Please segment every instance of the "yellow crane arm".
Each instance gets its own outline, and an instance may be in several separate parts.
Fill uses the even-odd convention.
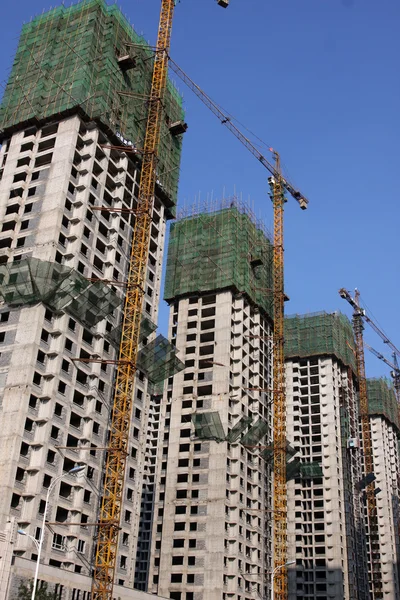
[[[110,430],[109,450],[106,461],[104,489],[100,513],[97,545],[92,590],[92,600],[112,600],[117,554],[119,529],[126,460],[132,407],[132,400],[143,303],[145,274],[148,260],[151,220],[156,178],[157,152],[159,144],[162,113],[162,103],[166,87],[169,51],[175,0],[162,0],[162,4],[155,55],[141,173],[141,179],[132,242],[120,346]]]
[[[219,106],[180,68],[178,64],[169,57],[169,64],[171,69],[204,104],[208,107],[224,126],[226,126],[253,155],[275,178],[280,180],[282,185],[299,203],[302,209],[306,209],[309,201],[286,179],[282,175],[282,174],[257,148],[251,141],[232,121],[230,116],[223,112]]]

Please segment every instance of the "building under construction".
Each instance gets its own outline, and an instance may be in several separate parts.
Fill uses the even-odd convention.
[[[286,389],[288,438],[297,452],[294,460],[320,468],[314,477],[297,478],[288,483],[288,513],[293,516],[288,521],[288,556],[296,562],[296,570],[289,572],[289,592],[293,598],[336,598],[360,600],[368,600],[366,531],[364,525],[361,493],[357,487],[363,476],[361,447],[359,433],[359,413],[357,395],[357,383],[353,332],[348,318],[339,313],[319,313],[308,315],[296,315],[285,320]]]
[[[120,324],[141,170],[141,158],[153,64],[153,52],[134,31],[115,4],[109,7],[104,0],[85,0],[72,6],[55,8],[24,25],[0,111],[1,140],[0,169],[0,295],[3,302],[0,309],[0,428],[0,530],[9,532],[15,559],[7,597],[14,598],[20,577],[32,578],[38,554],[30,535],[39,540],[47,491],[51,489],[40,576],[55,586],[56,599],[89,599],[112,400],[115,364],[118,354]],[[169,82],[166,93],[145,287],[141,341],[127,461],[115,581],[117,596],[126,599],[134,584],[145,589],[154,499],[154,485],[160,403],[153,395],[155,387],[182,367],[174,347],[154,333],[158,310],[166,221],[175,214],[182,136],[184,129],[181,98]],[[69,473],[76,465],[85,465],[85,472],[77,476]]]
[[[275,150],[273,166],[205,94],[175,65],[175,71],[271,174],[269,181],[274,213],[274,243],[249,209],[233,197],[186,216],[172,225],[164,295],[170,306],[169,341],[156,333],[166,221],[175,217],[182,136],[186,129],[180,96],[165,76],[174,1],[163,2],[156,56],[116,7],[101,0],[83,0],[72,6],[56,8],[25,24],[0,110],[0,480],[0,600],[14,600],[20,580],[32,578],[36,564],[57,600],[148,599],[148,594],[179,600],[243,600],[302,598],[322,600],[399,600],[399,414],[392,388],[384,380],[368,380],[369,410],[360,411],[361,372],[352,328],[344,315],[321,313],[287,318],[285,327],[286,393],[283,366],[283,209],[285,190],[305,209],[308,201],[282,176],[279,154]],[[368,427],[370,422],[372,467],[366,470]],[[139,259],[135,253],[135,231],[142,233]],[[126,401],[120,426],[117,397]],[[123,355],[121,339],[131,343],[130,353]],[[44,539],[43,554],[38,562],[37,541]],[[225,8],[229,0],[217,0]]]
[[[367,600],[374,597],[371,583],[376,564],[380,565],[382,597],[399,599],[398,560],[399,527],[398,506],[399,499],[398,476],[398,408],[393,389],[382,379],[367,379],[372,447],[373,455],[376,499],[378,511],[378,540],[371,541],[368,528],[366,489],[371,475],[365,472],[358,392],[358,385],[354,337],[351,325],[345,316],[339,313],[318,313],[287,318],[285,322],[285,346],[287,382],[288,439],[298,452],[295,456],[302,464],[311,463],[320,465],[320,475],[314,478],[296,479],[288,483],[288,512],[295,517],[288,520],[288,539],[289,557],[296,561],[296,570],[289,573],[289,593],[298,598],[335,598]]]
[[[399,481],[400,464],[399,459],[399,409],[392,384],[383,378],[378,379],[367,379],[367,384],[374,468],[377,511],[378,518],[379,552],[369,552],[369,573],[373,570],[377,560],[381,566],[383,597],[396,599],[400,597],[400,583],[399,579],[400,567],[400,556],[399,541],[400,527],[399,498],[400,494]]]
[[[165,298],[170,305],[169,337],[185,360],[185,370],[169,379],[164,394],[157,476],[157,502],[148,591],[177,600],[203,599],[210,600],[269,597],[272,552],[271,529],[271,469],[262,452],[271,447],[272,324],[271,317],[271,243],[266,233],[245,207],[233,199],[200,214],[188,216],[172,224],[167,263]]]

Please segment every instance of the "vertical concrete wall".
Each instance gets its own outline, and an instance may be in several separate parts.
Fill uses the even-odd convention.
[[[353,374],[334,358],[324,357],[287,360],[286,368],[288,413],[287,428],[289,442],[298,450],[297,456],[304,462],[317,462],[322,466],[323,476],[319,478],[298,478],[288,482],[288,558],[296,561],[296,568],[289,570],[289,598],[333,598],[347,600],[366,599],[365,580],[366,564],[365,559],[361,571],[357,568],[357,508],[354,502],[355,483],[361,478],[359,440],[355,437],[358,433],[358,410],[355,396]],[[344,414],[349,422],[344,426],[342,420]]]
[[[243,595],[254,600],[267,592],[267,573],[271,563],[270,523],[268,510],[270,506],[271,480],[269,468],[258,454],[263,450],[257,446],[244,448],[239,439],[234,443],[196,438],[190,416],[195,412],[218,412],[226,435],[244,415],[251,415],[254,422],[263,417],[270,426],[269,391],[271,387],[271,340],[270,326],[257,309],[249,306],[243,296],[235,297],[230,290],[200,297],[192,296],[171,302],[169,334],[186,361],[186,369],[168,382],[163,399],[161,438],[157,476],[157,519],[153,533],[149,591],[178,600],[219,600],[223,598],[236,599]],[[271,430],[261,442],[263,449],[270,441]]]
[[[400,599],[399,584],[399,516],[398,510],[399,492],[398,484],[399,472],[398,433],[394,425],[381,416],[372,416],[370,419],[372,440],[375,481],[375,488],[379,490],[376,495],[379,533],[380,555],[372,558],[380,561],[382,572],[382,582],[384,597],[396,600]]]
[[[32,127],[16,133],[2,145],[0,156],[0,263],[5,264],[31,256],[70,267],[85,277],[116,281],[115,290],[121,297],[121,308],[91,329],[66,313],[52,311],[42,304],[10,310],[4,305],[0,307],[0,477],[3,485],[0,500],[0,527],[11,515],[29,534],[39,537],[47,488],[55,477],[65,473],[51,497],[47,520],[71,523],[68,527],[56,525],[45,532],[44,563],[68,571],[71,577],[90,573],[95,548],[94,528],[84,524],[97,522],[102,483],[104,450],[84,450],[88,445],[105,448],[113,394],[114,364],[118,351],[118,342],[113,335],[120,324],[123,284],[127,276],[130,242],[134,218],[128,209],[136,206],[141,165],[128,159],[126,154],[101,147],[110,140],[92,123],[88,125],[75,116],[39,128]],[[129,443],[116,580],[120,585],[133,586],[140,521],[143,483],[151,475],[149,437],[158,431],[145,374],[139,374],[134,391],[132,425]],[[157,320],[166,220],[164,204],[156,197],[153,212],[149,261],[146,273],[144,315],[153,322]],[[35,560],[35,550],[29,538],[19,535],[15,542],[15,550],[20,556]],[[77,463],[88,466],[83,476],[76,478],[65,474]],[[106,359],[110,363],[73,361],[85,358]],[[92,210],[93,205],[107,210]],[[58,446],[75,446],[58,450]]]

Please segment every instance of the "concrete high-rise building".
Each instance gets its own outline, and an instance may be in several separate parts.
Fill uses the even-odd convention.
[[[40,16],[24,26],[0,111],[1,140],[0,167],[0,291],[3,303],[0,307],[0,532],[12,516],[18,528],[39,539],[47,491],[53,484],[44,540],[42,574],[51,582],[62,580],[57,590],[58,598],[86,599],[90,589],[90,576],[96,541],[94,536],[102,490],[102,474],[113,393],[114,366],[118,355],[118,334],[140,176],[140,152],[135,152],[143,143],[152,70],[152,52],[142,38],[137,35],[115,5],[109,6],[102,0],[87,0],[66,8],[62,6]],[[181,98],[169,83],[165,103],[146,281],[142,331],[143,348],[136,382],[123,503],[116,582],[121,587],[116,595],[126,598],[124,588],[146,585],[152,517],[159,410],[148,386],[175,371],[175,351],[161,339],[152,340],[158,309],[166,220],[174,216],[180,160],[182,111]],[[18,535],[14,538],[15,574],[33,575],[37,551],[28,536]],[[74,477],[67,472],[76,465],[86,465],[85,473]]]
[[[368,551],[368,558],[369,572],[373,570],[375,562],[379,562],[381,569],[383,598],[399,600],[400,596],[399,585],[399,529],[400,525],[399,504],[399,478],[400,474],[399,455],[399,410],[393,388],[385,379],[367,379],[367,383],[374,468],[379,538],[379,553]]]
[[[318,313],[287,318],[285,322],[286,388],[287,404],[287,436],[289,442],[297,452],[293,461],[300,461],[299,472],[288,483],[288,558],[296,561],[296,568],[289,571],[289,598],[329,600],[365,600],[369,599],[367,573],[367,550],[363,514],[362,495],[357,486],[363,478],[361,445],[359,435],[359,414],[353,332],[350,322],[340,313]]]
[[[169,337],[185,361],[185,370],[170,378],[164,392],[157,476],[157,509],[154,515],[153,541],[148,591],[177,600],[253,600],[270,596],[271,558],[271,478],[270,467],[261,454],[271,442],[272,332],[271,313],[271,243],[262,228],[240,204],[233,200],[211,211],[186,217],[172,225],[169,245],[165,297],[170,305]]]

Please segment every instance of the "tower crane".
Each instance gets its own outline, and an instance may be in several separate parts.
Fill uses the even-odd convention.
[[[369,410],[365,369],[364,343],[363,341],[364,319],[370,324],[373,322],[366,315],[365,311],[360,305],[359,297],[360,295],[358,290],[355,291],[354,299],[345,288],[339,289],[339,295],[349,303],[353,309],[353,326],[356,348],[356,361],[358,374],[360,411],[362,433],[364,454],[364,461],[366,476],[373,474],[374,469],[370,425]],[[382,572],[380,559],[375,560],[374,556],[379,556],[379,534],[377,508],[375,489],[375,483],[373,479],[366,486],[370,549],[372,566],[371,570],[372,596],[373,600],[383,598],[382,583]],[[373,323],[373,327],[376,331],[378,329]]]
[[[209,96],[169,57],[169,66],[211,111],[271,174],[268,180],[273,207],[274,219],[273,268],[273,307],[274,329],[273,393],[274,416],[273,423],[274,445],[274,545],[274,574],[273,583],[275,600],[287,600],[287,577],[286,573],[287,555],[287,494],[286,471],[286,408],[285,385],[284,340],[284,224],[283,216],[286,191],[299,203],[301,209],[307,209],[308,201],[282,174],[279,154],[271,148],[275,164],[272,164],[240,130]]]
[[[148,101],[148,111],[142,160],[141,177],[132,239],[119,353],[115,383],[109,438],[109,447],[106,461],[103,492],[99,518],[98,535],[92,586],[92,600],[112,600],[116,566],[121,508],[132,406],[132,400],[138,350],[146,271],[148,261],[152,211],[156,180],[157,157],[160,140],[160,132],[163,113],[163,101],[166,89],[169,53],[173,18],[176,0],[161,0],[161,7],[150,94]],[[230,0],[216,0],[219,5],[226,8]]]
[[[392,369],[391,374],[393,380],[393,384],[395,392],[399,410],[400,412],[400,369],[398,364],[397,357],[395,351],[392,355],[392,361],[389,360],[383,355],[367,344],[365,342],[364,344],[366,348],[379,359],[383,361],[388,366]]]

